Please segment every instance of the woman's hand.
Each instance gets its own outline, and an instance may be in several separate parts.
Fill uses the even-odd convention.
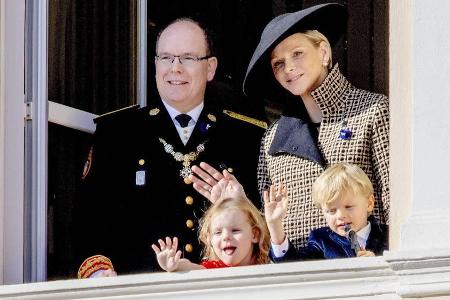
[[[159,246],[152,244],[152,248],[157,256],[157,260],[161,268],[168,272],[172,272],[177,270],[180,262],[181,254],[182,254],[180,250],[177,251],[178,241],[177,237],[173,237],[173,241],[168,237],[166,237],[165,242],[161,239],[158,240]]]
[[[194,189],[213,203],[222,198],[246,198],[245,192],[242,186],[235,177],[226,170],[221,173],[207,163],[201,162],[199,166],[193,166],[192,170],[195,175],[190,175],[189,178],[193,183]]]

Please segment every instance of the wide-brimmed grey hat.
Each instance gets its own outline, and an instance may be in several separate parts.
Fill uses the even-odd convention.
[[[259,94],[257,95],[272,94],[275,90],[283,88],[276,81],[272,72],[270,62],[270,56],[271,52],[276,45],[288,36],[297,32],[303,32],[307,30],[317,30],[327,37],[332,47],[334,46],[346,29],[347,12],[343,5],[335,3],[330,3],[313,6],[296,12],[283,14],[276,17],[269,22],[262,33],[260,41],[250,61],[243,83],[243,90],[246,95]]]

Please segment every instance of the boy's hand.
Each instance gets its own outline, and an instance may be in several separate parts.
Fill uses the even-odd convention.
[[[265,190],[263,194],[264,202],[264,212],[266,221],[269,231],[272,243],[277,245],[281,245],[285,241],[286,237],[283,228],[282,221],[287,211],[288,200],[288,196],[287,187],[283,185],[277,186],[271,186],[269,191]]]
[[[283,185],[274,186],[270,186],[269,190],[264,191],[263,195],[264,199],[264,208],[265,218],[267,223],[281,222],[285,215],[287,211],[288,199],[287,186]]]
[[[173,238],[173,241],[167,236],[165,242],[161,239],[158,240],[159,246],[152,244],[152,248],[157,256],[157,260],[161,268],[168,272],[176,271],[178,268],[181,256],[181,252],[179,249],[177,252],[178,242],[177,236]]]
[[[357,257],[374,257],[375,255],[372,251],[364,250],[360,250],[359,252],[358,250]]]

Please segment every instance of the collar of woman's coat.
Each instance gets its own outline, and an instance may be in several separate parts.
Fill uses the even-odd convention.
[[[323,157],[319,150],[309,129],[308,123],[298,118],[283,116],[278,121],[275,135],[268,152],[270,155],[283,154],[281,153],[294,155],[298,157],[304,158],[315,162],[324,167],[325,163]]]

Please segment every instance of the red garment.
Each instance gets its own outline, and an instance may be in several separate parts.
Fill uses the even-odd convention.
[[[218,268],[220,268],[231,267],[227,265],[226,264],[219,260],[203,260],[201,263],[201,265],[205,267],[207,269]]]

